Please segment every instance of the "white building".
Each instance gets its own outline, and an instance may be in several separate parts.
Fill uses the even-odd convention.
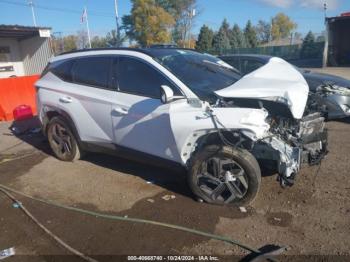
[[[15,25],[0,25],[0,78],[4,78],[16,76],[24,76],[40,74],[48,62],[52,55],[52,52],[50,46],[50,28],[44,27],[31,27]]]

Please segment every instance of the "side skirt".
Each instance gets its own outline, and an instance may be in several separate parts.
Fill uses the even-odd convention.
[[[103,143],[81,141],[80,144],[83,150],[90,152],[98,153],[102,153],[122,158],[149,165],[155,166],[168,169],[174,170],[180,172],[187,172],[187,168],[179,163],[170,160],[155,156],[142,152],[121,146],[115,144]]]

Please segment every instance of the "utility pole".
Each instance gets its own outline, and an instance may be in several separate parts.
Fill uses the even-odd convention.
[[[327,3],[325,0],[324,5],[324,19],[325,27],[325,43],[323,55],[323,67],[326,67],[328,64],[328,60],[329,38],[329,26],[327,20]]]
[[[115,47],[119,47],[120,45],[120,34],[119,21],[118,6],[118,1],[116,0],[114,0],[115,10],[116,27],[116,31],[117,35],[116,34],[117,40],[117,46]]]
[[[33,22],[34,26],[37,27],[36,16],[35,17],[34,6],[33,1],[29,0],[31,1],[28,1],[28,5],[30,6],[32,14]]]
[[[91,43],[90,31],[89,27],[88,18],[87,8],[85,6],[84,9],[83,14],[81,18],[81,22],[84,23],[84,22],[86,23],[87,31],[88,38],[89,48],[92,48]]]

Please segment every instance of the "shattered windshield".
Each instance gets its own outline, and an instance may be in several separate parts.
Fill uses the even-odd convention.
[[[172,49],[174,50],[164,49],[153,49],[152,53],[155,59],[164,66],[182,81],[187,86],[201,99],[210,102],[215,102],[217,98],[213,92],[227,87],[233,84],[241,78],[237,70],[223,61],[213,56],[206,54],[202,54],[194,51],[188,50]]]

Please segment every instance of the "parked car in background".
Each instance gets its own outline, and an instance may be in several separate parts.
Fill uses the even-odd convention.
[[[266,67],[257,70],[255,75],[243,78],[230,66],[218,58],[190,50],[163,48],[88,50],[67,53],[53,58],[36,84],[39,117],[43,126],[43,130],[56,157],[65,161],[72,161],[79,158],[85,151],[107,152],[121,156],[156,164],[164,163],[167,167],[177,165],[188,170],[189,185],[195,195],[209,203],[245,205],[253,201],[259,190],[261,179],[261,171],[257,160],[268,160],[278,172],[281,185],[286,186],[292,184],[303,163],[314,164],[320,162],[326,153],[327,135],[324,125],[324,118],[317,113],[303,117],[309,91],[307,83],[299,72],[284,60],[276,58],[270,60]]]
[[[306,80],[309,86],[311,94],[308,104],[310,109],[312,108],[316,111],[322,111],[328,119],[333,119],[342,118],[350,116],[350,81],[341,77],[327,74],[313,72],[309,70],[300,69],[296,67]],[[246,75],[267,64],[273,56],[249,54],[236,54],[234,55],[229,55],[221,56],[220,58],[241,72],[242,75]]]

